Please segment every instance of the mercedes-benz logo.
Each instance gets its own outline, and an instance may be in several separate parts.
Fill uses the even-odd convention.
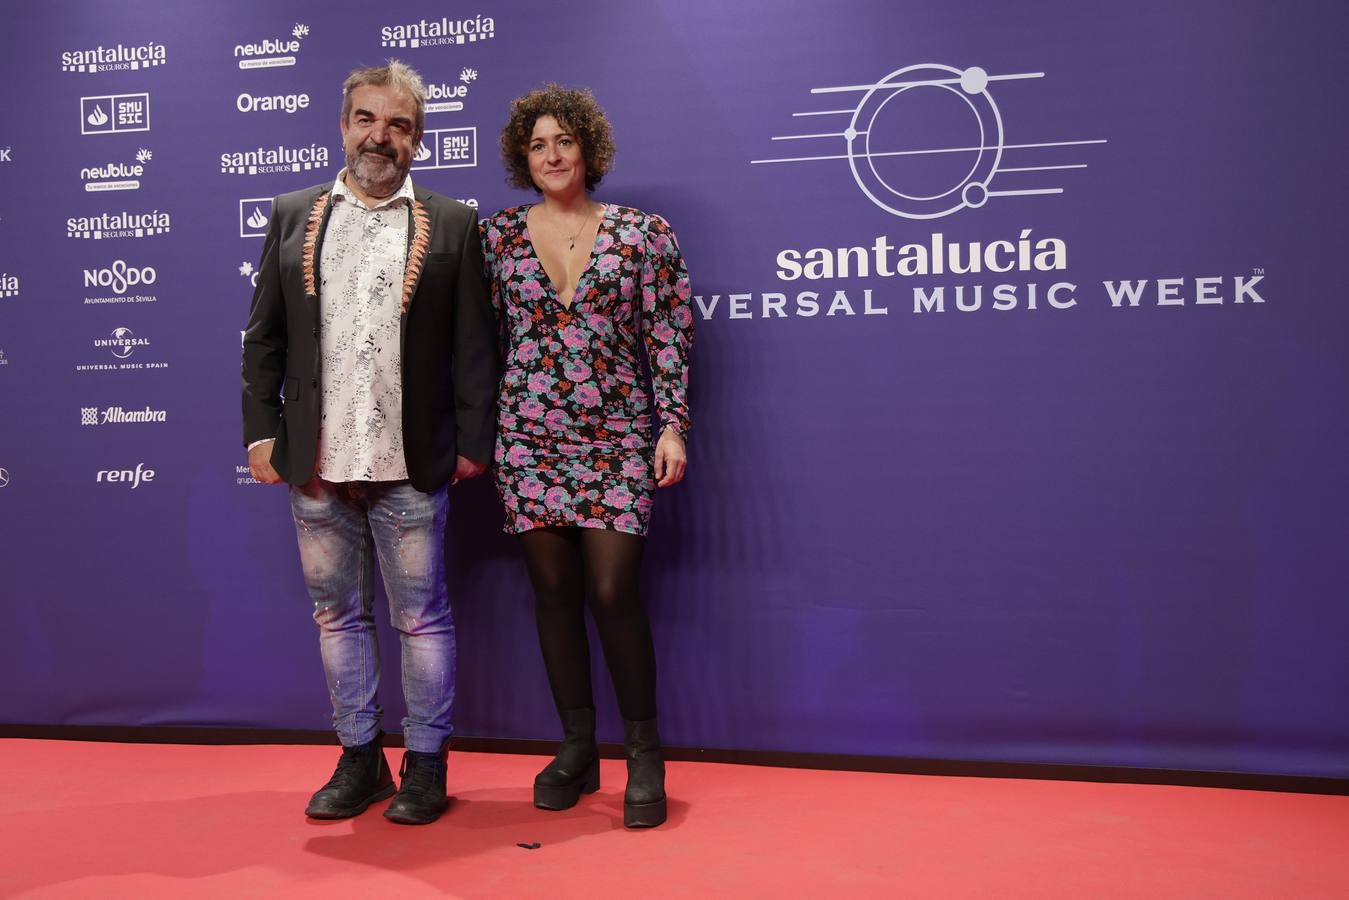
[[[0,488],[7,486],[9,482],[9,474],[7,470],[3,468],[0,468]]]

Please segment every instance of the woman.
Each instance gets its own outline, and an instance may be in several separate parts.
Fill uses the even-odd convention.
[[[515,100],[500,142],[511,184],[539,192],[540,202],[501,211],[484,223],[484,244],[506,351],[495,458],[497,486],[507,513],[506,532],[519,533],[536,599],[536,618],[544,662],[565,735],[558,755],[535,779],[534,804],[543,809],[567,809],[600,784],[584,607],[587,593],[623,718],[628,775],[623,818],[627,827],[656,827],[666,819],[664,771],[656,720],[655,659],[650,627],[639,593],[639,572],[654,490],[680,482],[686,467],[688,353],[694,328],[686,270],[670,227],[657,215],[593,200],[590,193],[606,173],[614,156],[610,125],[590,93],[551,85]],[[638,345],[644,343],[653,383],[643,376]],[[650,412],[650,388],[655,389],[656,423]]]

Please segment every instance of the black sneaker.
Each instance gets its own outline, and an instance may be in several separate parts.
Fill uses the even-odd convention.
[[[446,794],[447,750],[437,753],[405,752],[400,768],[401,785],[396,796],[384,812],[385,819],[401,824],[418,825],[429,824],[437,820],[448,807],[448,799]]]
[[[342,755],[330,780],[312,796],[305,810],[306,816],[322,819],[336,819],[352,817],[364,811],[371,803],[388,798],[394,793],[395,787],[381,744],[382,734],[367,744],[343,748]]]

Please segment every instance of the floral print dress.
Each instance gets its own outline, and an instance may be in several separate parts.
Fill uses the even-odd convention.
[[[606,204],[587,266],[581,274],[571,307],[563,307],[534,249],[526,222],[528,205],[504,210],[483,222],[485,256],[505,350],[495,454],[496,485],[507,514],[505,532],[517,533],[544,526],[577,526],[646,534],[655,489],[651,392],[659,425],[688,433],[687,381],[693,322],[688,276],[672,230],[660,216]],[[639,341],[644,341],[653,384],[647,384],[639,357]]]

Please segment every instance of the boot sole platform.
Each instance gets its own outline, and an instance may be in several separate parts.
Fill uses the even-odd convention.
[[[597,758],[585,771],[580,779],[568,784],[558,785],[534,785],[534,806],[541,809],[559,811],[575,806],[581,794],[595,793],[599,788],[599,763]]]
[[[396,790],[396,785],[391,782],[369,796],[363,801],[349,807],[323,807],[315,808],[311,805],[305,809],[305,815],[310,818],[321,819],[338,819],[354,817],[365,811],[371,804],[392,797]]]
[[[624,825],[628,828],[646,828],[658,826],[666,821],[667,815],[667,803],[666,798],[662,796],[659,800],[644,804],[624,804]]]

